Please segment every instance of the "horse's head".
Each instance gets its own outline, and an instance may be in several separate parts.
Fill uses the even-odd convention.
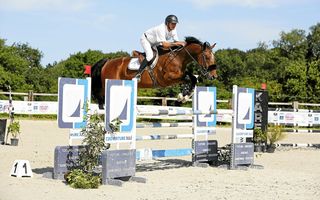
[[[202,46],[202,52],[198,57],[199,63],[202,67],[203,69],[201,70],[206,70],[202,73],[208,78],[211,79],[216,78],[218,77],[217,72],[217,66],[215,61],[215,57],[213,51],[211,50],[215,47],[216,43],[215,43],[212,45],[211,46],[209,42],[205,42]]]
[[[191,44],[195,44],[193,49],[191,46],[190,48],[186,50],[191,52],[192,57],[200,66],[201,75],[209,79],[213,79],[218,77],[217,72],[217,67],[214,54],[212,50],[215,47],[216,43],[212,44],[211,46],[209,42],[205,42],[203,43],[201,42],[195,38],[191,37],[187,37],[186,39],[187,45]]]

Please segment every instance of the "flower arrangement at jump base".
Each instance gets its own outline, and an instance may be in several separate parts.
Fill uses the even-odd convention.
[[[15,121],[11,122],[7,129],[8,132],[7,133],[11,135],[12,139],[11,137],[11,145],[13,146],[17,146],[19,141],[18,137],[20,134],[20,125],[19,121]]]
[[[264,152],[266,148],[267,138],[267,132],[262,130],[261,128],[255,128],[253,131],[254,150],[256,152]]]
[[[87,126],[83,128],[81,132],[85,137],[82,143],[86,146],[86,150],[79,155],[80,167],[76,169],[71,170],[66,176],[66,180],[69,185],[74,188],[88,189],[93,188],[97,188],[101,185],[102,179],[100,173],[94,172],[94,170],[99,164],[99,158],[102,152],[110,147],[110,144],[105,143],[104,138],[106,133],[105,129],[103,125],[103,120],[97,113],[87,116]],[[120,125],[122,122],[117,118],[110,124],[110,128],[114,133],[120,129]]]
[[[267,137],[268,144],[267,147],[267,151],[268,153],[272,153],[274,152],[276,148],[276,144],[275,143],[285,138],[287,136],[284,134],[283,127],[280,125],[273,125],[268,128]]]

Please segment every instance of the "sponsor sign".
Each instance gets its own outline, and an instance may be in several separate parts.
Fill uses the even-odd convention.
[[[105,80],[105,88],[106,86],[105,95],[105,127],[107,132],[105,136],[105,142],[109,143],[130,142],[136,143],[135,142],[136,118],[136,114],[137,84],[135,80]],[[120,121],[119,131],[114,132],[111,127],[114,126],[116,121]]]
[[[247,138],[252,138],[253,136],[254,120],[254,102],[255,100],[254,89],[248,88],[240,88],[234,85],[233,90],[233,116],[234,114],[232,129],[233,135],[232,139],[232,143],[235,143],[246,142]]]
[[[64,179],[64,174],[67,172],[80,166],[79,156],[81,152],[85,151],[85,146],[58,146],[55,148],[54,155],[54,165],[53,178],[56,179]]]
[[[135,175],[136,167],[136,150],[134,149],[132,150],[107,150],[102,153],[102,180],[103,184],[108,184],[108,179],[112,179],[117,178],[134,176]]]
[[[268,92],[264,90],[255,90],[255,102],[254,107],[255,105],[254,114],[254,126],[255,128],[259,128],[264,131],[267,131],[268,123]]]
[[[58,124],[59,128],[82,128],[86,126],[86,121],[85,117],[87,116],[87,106],[90,102],[91,90],[91,83],[90,78],[86,79],[61,78],[60,78],[58,80]]]
[[[212,111],[217,112],[216,99],[217,94],[216,89],[215,87],[196,87],[195,90],[195,94],[193,98],[193,111],[210,112]],[[217,116],[216,114],[205,114],[203,115],[197,115],[193,116],[194,120],[194,128],[195,140],[197,135],[203,134],[207,135],[208,134],[215,134],[216,130],[216,126]]]
[[[239,143],[235,144],[230,144],[232,145],[231,150],[232,155],[231,166],[233,168],[235,168],[240,165],[249,165],[253,164],[254,160],[254,144],[252,143]]]
[[[193,162],[214,162],[218,161],[218,144],[217,140],[208,140],[206,141],[195,141],[194,145],[194,149]]]

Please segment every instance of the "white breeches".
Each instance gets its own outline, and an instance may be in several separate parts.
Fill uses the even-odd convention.
[[[153,53],[150,42],[147,39],[143,33],[140,39],[140,42],[143,48],[145,53],[146,53],[146,57],[147,61],[150,61],[153,57]]]

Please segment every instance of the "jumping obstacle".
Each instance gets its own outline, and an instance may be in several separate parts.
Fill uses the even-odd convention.
[[[135,163],[137,158],[143,158],[143,153],[136,151],[136,140],[141,139],[136,134],[136,119],[137,85],[136,81],[112,80],[106,80],[105,103],[105,126],[107,133],[105,136],[105,142],[116,144],[117,150],[105,150],[102,155],[102,176],[104,184],[113,184],[117,182],[114,178],[131,177],[136,180],[142,180],[135,177]],[[216,132],[216,119],[217,115],[216,104],[216,88],[212,87],[196,87],[196,93],[193,97],[193,106],[191,111],[158,110],[156,113],[152,111],[140,114],[151,116],[159,115],[176,116],[192,116],[193,121],[192,148],[184,149],[178,151],[174,149],[168,150],[151,150],[152,157],[160,157],[188,155],[192,154],[192,161],[194,164],[201,163],[211,163],[218,160],[218,156],[217,152],[218,144],[217,140],[209,140],[208,136]],[[253,122],[253,108],[254,100],[253,89],[239,88],[235,85],[233,93],[233,124],[237,124],[233,128],[231,155],[232,159],[230,168],[235,168],[239,165],[253,164],[253,143],[245,143],[247,138],[252,137],[252,130],[247,130]],[[90,78],[86,84],[83,80],[75,81],[79,86],[76,91],[71,91],[75,84],[71,88],[69,80],[58,81],[65,84],[63,89],[69,89],[67,98],[62,95],[62,99],[70,104],[62,103],[65,109],[61,109],[58,117],[59,127],[62,123],[68,128],[76,128],[87,123],[82,119],[85,114],[84,110],[89,94],[88,85],[90,85]],[[119,126],[119,132],[114,134],[110,126],[115,119],[119,119],[122,123]],[[129,143],[129,149],[120,149],[120,144]],[[146,139],[161,139],[161,136],[151,136]],[[165,136],[167,139],[180,138],[180,136]],[[75,96],[69,96],[77,92],[77,100],[70,100]],[[190,138],[190,135],[182,135],[186,138]],[[68,110],[68,114],[64,114],[64,110]],[[206,139],[199,139],[204,137]]]
[[[216,124],[216,88],[210,87],[195,87],[195,93],[193,97],[193,105],[192,109],[188,110],[171,109],[147,110],[144,112],[138,109],[139,114],[142,116],[157,116],[161,115],[174,116],[180,115],[187,116],[189,115],[192,116],[193,122],[193,134],[162,135],[137,136],[136,140],[151,140],[174,139],[192,139],[192,148],[182,149],[155,150],[149,149],[143,149],[137,150],[137,160],[174,156],[181,156],[188,155],[192,154],[193,163],[213,162],[217,160],[217,141],[212,141],[208,140],[208,135],[215,134]],[[206,139],[198,140],[199,136],[204,136]]]
[[[236,168],[241,165],[253,164],[253,143],[247,142],[247,138],[253,138],[253,119],[255,97],[253,89],[239,88],[236,85],[233,92],[233,132],[231,153],[233,159],[231,163],[231,168]],[[137,150],[137,158],[140,159],[147,158],[147,159],[163,157],[178,156],[184,156],[192,154],[194,158],[194,153],[196,148],[193,140],[193,144],[192,148],[186,149],[175,149],[161,150],[143,149]],[[141,136],[137,136],[137,140],[153,140],[176,139],[194,139],[198,136],[193,132],[193,134],[178,134],[162,135],[164,134]],[[193,107],[191,111],[187,112],[164,111],[162,110],[155,112],[150,112],[144,115],[181,114],[195,114],[192,116],[197,117],[199,112],[200,114],[204,113],[210,115],[219,113],[217,111],[209,110],[211,111],[202,112],[198,111],[194,112],[195,108]],[[203,129],[202,132],[207,132],[208,130]],[[197,127],[195,123],[193,121],[194,127]],[[196,93],[193,97],[197,98]],[[214,131],[211,133],[215,133],[215,129]],[[239,109],[240,105],[242,107]],[[196,101],[195,99],[192,101]],[[217,141],[216,144],[217,147]]]

